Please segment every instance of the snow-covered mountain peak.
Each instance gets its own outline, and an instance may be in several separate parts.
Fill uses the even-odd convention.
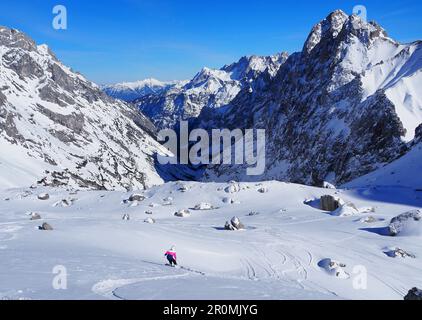
[[[340,41],[350,42],[351,35],[357,37],[362,44],[369,45],[371,44],[376,40],[380,38],[384,39],[396,44],[396,42],[388,37],[387,33],[380,25],[373,21],[369,22],[365,21],[359,16],[354,14],[349,16],[341,10],[337,10],[328,15],[325,19],[314,26],[304,46],[304,52],[309,53],[319,44],[322,42],[330,42],[340,36],[341,36]]]
[[[3,45],[10,47],[19,47],[24,49],[30,51],[36,50],[36,45],[34,41],[25,34],[22,32],[16,29],[12,29],[2,26],[0,26],[0,43]]]
[[[200,72],[196,74],[192,80],[185,85],[185,89],[190,89],[205,85],[212,81],[217,82],[221,82],[230,81],[232,80],[230,74],[222,70],[215,69],[211,69],[206,67],[204,67]]]
[[[349,16],[341,10],[336,10],[328,15],[326,18],[314,26],[304,45],[304,51],[308,53],[312,51],[321,41],[322,39],[327,38],[336,38],[342,29],[344,24],[348,20]]]
[[[289,55],[285,51],[271,56],[259,56],[255,55],[242,57],[239,61],[234,63],[230,65],[224,66],[221,70],[231,73],[231,78],[240,81],[245,78],[249,78],[254,76],[265,71],[269,72],[271,76],[275,76],[276,73],[280,67],[287,59]]]

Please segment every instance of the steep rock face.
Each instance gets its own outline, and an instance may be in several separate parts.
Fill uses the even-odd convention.
[[[209,129],[213,127],[244,128],[257,128],[266,129],[266,172],[260,176],[245,176],[244,166],[210,166],[204,175],[204,180],[260,180],[275,179],[315,185],[320,185],[325,181],[341,184],[363,175],[403,155],[408,149],[407,143],[414,138],[416,128],[422,121],[422,93],[413,89],[421,85],[421,42],[403,45],[387,37],[386,32],[374,22],[366,23],[356,16],[349,16],[341,11],[335,11],[314,27],[302,51],[291,55],[273,79],[263,76],[257,78],[254,83],[259,87],[255,90],[243,89],[218,118],[210,119],[208,114],[201,114],[197,122]]]
[[[141,188],[162,182],[154,167],[154,154],[163,150],[153,137],[155,128],[147,119],[135,109],[123,103],[107,97],[98,87],[59,62],[46,45],[37,46],[34,41],[21,32],[0,26],[0,146],[2,151],[0,157],[0,187],[26,186],[37,181],[44,184],[53,185],[71,185],[75,187],[86,187],[98,189],[122,189]]]
[[[217,117],[221,110],[234,99],[242,89],[251,90],[251,83],[260,75],[265,73],[271,76],[275,75],[280,67],[286,60],[288,55],[285,52],[277,55],[267,57],[255,56],[241,58],[238,62],[225,66],[218,70],[214,70],[207,68],[203,68],[192,80],[181,86],[176,86],[160,94],[156,94],[148,95],[135,101],[141,111],[148,116],[159,129],[168,128],[173,128],[181,120],[191,120],[197,118],[203,109]]]

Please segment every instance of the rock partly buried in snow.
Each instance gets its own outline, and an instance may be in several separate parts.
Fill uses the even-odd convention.
[[[375,207],[362,207],[364,208],[359,208],[359,213],[363,214],[368,213],[375,213],[376,211]]]
[[[180,210],[174,214],[176,217],[180,217],[184,218],[186,217],[190,217],[191,214],[189,210],[183,209],[184,210]]]
[[[42,193],[38,195],[38,199],[41,200],[48,200],[50,197],[48,193]]]
[[[145,211],[145,214],[150,215],[154,214],[153,213],[152,211]]]
[[[131,202],[137,201],[140,202],[144,200],[145,198],[145,196],[141,194],[132,194],[129,198],[128,200]]]
[[[398,258],[396,257],[405,258],[415,258],[417,257],[413,254],[409,253],[404,250],[400,248],[396,248],[392,249],[389,249],[383,253],[392,258]]]
[[[336,189],[336,187],[332,184],[328,182],[324,181],[323,184],[323,185],[322,187],[326,189]]]
[[[269,189],[267,187],[263,186],[264,187],[260,187],[257,191],[260,193],[268,193],[269,191]]]
[[[144,220],[144,222],[150,224],[154,224],[156,221],[152,218],[148,218]]]
[[[195,204],[194,210],[212,210],[217,209],[209,203],[205,202],[202,202],[200,203],[196,205]]]
[[[340,279],[346,279],[350,278],[350,275],[343,269],[346,268],[346,265],[337,261],[328,258],[321,260],[318,264],[318,266],[325,270],[328,273]]]
[[[41,230],[49,231],[53,230],[52,226],[47,223],[43,223],[42,226],[37,227],[40,229],[38,230]]]
[[[41,218],[41,216],[37,213],[31,213],[31,217],[30,220],[40,220]]]
[[[178,190],[179,191],[184,193],[189,191],[189,187],[188,186],[184,184],[180,184]]]
[[[422,301],[422,290],[419,289],[415,287],[416,288],[412,288],[404,298],[404,300],[409,301]]]
[[[53,207],[68,207],[73,205],[73,203],[77,200],[72,198],[73,199],[64,199],[57,202],[53,204]]]
[[[223,203],[230,204],[234,204],[235,202],[232,198],[226,197],[222,199]]]
[[[325,195],[321,197],[320,202],[320,206],[321,210],[325,211],[329,211],[332,212],[336,210],[341,207],[344,203],[345,202],[341,199],[337,197],[330,195]]]
[[[171,206],[173,203],[173,199],[172,197],[168,197],[164,199],[163,200],[163,206]]]
[[[331,213],[332,216],[345,217],[353,216],[358,214],[360,213],[359,209],[352,203],[350,202],[343,205]]]
[[[374,223],[378,221],[379,221],[379,220],[372,216],[367,216],[369,217],[365,217],[359,220],[361,223],[365,223],[369,224]]]
[[[408,233],[412,233],[415,231],[419,233],[422,228],[422,224],[420,221],[422,218],[422,210],[413,210],[402,214],[392,219],[388,227],[389,232],[391,236],[396,236],[407,231]],[[420,230],[415,230],[417,227]]]
[[[234,217],[230,220],[232,221],[227,221],[225,225],[225,229],[227,230],[234,231],[241,230],[245,229],[245,226],[243,225],[238,217]]]
[[[122,220],[126,221],[130,220],[130,215],[129,214],[125,214],[122,216]]]
[[[149,207],[153,208],[161,206],[160,205],[156,203],[152,203],[148,205],[150,206]]]
[[[231,194],[239,192],[241,189],[240,184],[238,182],[234,181],[230,181],[228,186],[224,189],[226,193],[230,193]]]

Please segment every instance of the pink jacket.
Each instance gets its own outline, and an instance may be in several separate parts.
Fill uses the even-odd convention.
[[[173,257],[174,260],[177,260],[177,257],[176,252],[172,251],[167,251],[165,254],[165,256],[169,255]]]

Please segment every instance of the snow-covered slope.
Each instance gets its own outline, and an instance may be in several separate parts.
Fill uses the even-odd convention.
[[[148,95],[139,99],[135,102],[143,113],[148,116],[159,129],[173,127],[181,120],[187,120],[195,118],[205,109],[212,114],[217,113],[217,109],[221,108],[231,102],[243,88],[251,89],[251,82],[263,73],[274,76],[280,67],[285,61],[288,55],[285,53],[267,57],[257,56],[243,57],[238,62],[225,66],[218,70],[204,68],[190,81],[182,85],[176,86],[159,94]]]
[[[384,186],[394,186],[411,187],[417,189],[422,190],[422,144],[420,143],[415,146],[407,153],[404,156],[381,168],[364,176],[350,182],[345,185],[347,187]]]
[[[400,158],[377,170],[346,184],[345,187],[366,187],[370,186],[399,187],[404,187],[411,188],[422,191],[422,126],[419,126],[417,132],[418,133],[412,146],[409,152]]]
[[[322,186],[323,181],[341,184],[368,173],[402,156],[408,149],[408,143],[414,138],[416,127],[422,123],[421,58],[422,43],[418,41],[410,44],[401,44],[388,37],[386,31],[374,22],[368,23],[354,15],[350,16],[341,11],[335,11],[313,28],[301,52],[292,54],[281,67],[274,79],[256,79],[262,85],[252,90],[243,89],[218,118],[210,119],[209,114],[201,114],[198,119],[201,127],[204,117],[208,128],[258,128],[267,130],[266,171],[261,177],[245,177],[245,168],[237,166],[210,166],[204,178],[212,181],[243,180],[268,180],[275,179]]]
[[[161,183],[161,179],[155,170],[153,158],[155,153],[160,152],[161,147],[152,136],[155,130],[153,126],[145,117],[132,107],[108,97],[94,84],[62,64],[45,45],[38,46],[26,34],[0,26],[0,187],[26,186],[42,179],[42,183],[53,185],[61,184],[95,188],[119,189],[124,188],[141,188]]]
[[[0,299],[167,299],[171,300],[188,299],[271,299],[403,299],[409,289],[422,284],[421,272],[422,260],[421,233],[394,237],[385,236],[380,232],[394,216],[422,207],[422,201],[412,189],[398,189],[328,190],[277,182],[264,182],[261,186],[253,183],[241,183],[234,193],[226,193],[227,184],[171,183],[149,189],[142,193],[147,198],[140,202],[124,202],[132,193],[99,191],[71,193],[62,189],[45,188],[9,190],[0,194]],[[327,194],[335,195],[362,208],[374,207],[371,213],[360,213],[347,217],[338,217],[305,204],[305,200],[311,200]],[[180,269],[167,267],[163,253],[175,244]],[[67,290],[53,290],[52,282],[59,270],[62,276],[65,266],[67,277]],[[223,229],[225,222],[236,215],[245,226],[243,231],[227,231]],[[417,257],[392,257],[386,254],[394,248],[399,248]],[[203,211],[190,209],[202,202],[208,202],[216,209]],[[174,212],[189,208],[191,217],[181,218],[174,216]],[[44,192],[50,193],[50,200],[39,201],[36,196]],[[52,231],[36,230],[45,222],[52,227]],[[62,199],[74,199],[71,206],[60,206]],[[30,220],[29,212],[39,213],[41,220]],[[332,260],[346,266],[329,267]],[[155,224],[144,223],[146,218],[154,218]],[[122,220],[123,214],[129,214],[130,220]],[[263,188],[267,189],[266,193],[257,192]],[[233,201],[224,201],[228,197]]]
[[[122,100],[127,102],[131,102],[135,100],[143,97],[147,95],[156,94],[160,94],[176,86],[182,85],[186,82],[182,81],[176,81],[164,82],[151,78],[146,79],[134,82],[127,82],[108,85],[101,86],[101,89],[108,95],[114,98]]]

